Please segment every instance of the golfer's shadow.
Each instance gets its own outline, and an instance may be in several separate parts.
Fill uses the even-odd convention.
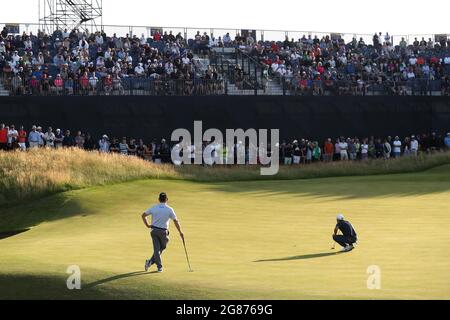
[[[90,283],[84,286],[87,289],[95,287],[99,285],[118,280],[126,278],[134,277],[157,273],[157,271],[150,272],[142,271],[135,271],[137,272],[133,272],[122,274],[117,275],[103,279]]]
[[[253,261],[256,262],[276,262],[285,261],[300,260],[304,260],[320,258],[324,257],[337,255],[341,253],[340,252],[334,253],[325,253],[311,254],[294,256],[281,258],[267,259]]]

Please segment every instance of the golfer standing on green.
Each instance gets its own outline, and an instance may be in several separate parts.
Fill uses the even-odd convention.
[[[184,235],[182,231],[176,215],[173,209],[167,205],[168,199],[167,195],[164,193],[159,194],[159,204],[145,211],[142,215],[142,219],[147,228],[152,229],[151,234],[154,252],[152,257],[145,261],[145,271],[148,271],[148,269],[151,265],[156,264],[159,272],[163,272],[161,257],[162,252],[166,249],[169,239],[169,223],[172,219],[182,239],[184,240]],[[151,214],[151,224],[149,224],[147,218]]]

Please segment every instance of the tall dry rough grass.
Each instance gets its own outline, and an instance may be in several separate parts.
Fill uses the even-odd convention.
[[[101,154],[97,152],[88,152],[77,149],[69,149],[51,150],[41,149],[27,152],[0,152],[0,206],[10,205],[25,200],[32,199],[56,193],[98,185],[104,185],[139,179],[174,179],[204,182],[263,180],[280,180],[384,174],[414,172],[421,171],[450,163],[450,153],[441,153],[430,156],[422,156],[417,158],[409,157],[388,161],[380,160],[373,160],[365,162],[346,162],[318,163],[307,166],[293,167],[281,167],[278,176],[261,176],[259,166],[219,167],[210,168],[199,166],[185,166],[176,168],[170,165],[156,165],[134,157],[130,157],[114,154]]]
[[[67,149],[51,150],[42,149],[25,152],[0,152],[0,205],[17,202],[25,199],[41,197],[47,195],[97,185],[103,185],[139,179],[151,178],[156,179],[163,178],[167,179],[174,178],[178,175],[171,166],[160,166],[149,163],[135,157],[128,157],[116,154],[101,154],[97,152],[88,152],[78,149]]]

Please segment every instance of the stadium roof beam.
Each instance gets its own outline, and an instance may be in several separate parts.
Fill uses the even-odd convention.
[[[39,19],[40,29],[52,34],[56,30],[61,30],[65,29],[72,30],[81,28],[82,30],[87,31],[94,32],[102,28],[103,24],[102,4],[103,0],[39,0]]]

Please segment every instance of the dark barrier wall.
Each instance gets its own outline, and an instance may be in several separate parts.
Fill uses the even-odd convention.
[[[97,137],[105,133],[111,136],[141,137],[147,139],[169,137],[175,128],[186,128],[192,130],[194,120],[202,120],[204,130],[211,128],[225,129],[250,128],[280,128],[281,138],[320,138],[342,136],[364,136],[407,135],[435,130],[443,133],[450,128],[450,97],[301,97],[261,96],[153,97],[137,96],[103,97],[0,97],[0,123],[23,125],[28,129],[34,124],[56,128],[87,131]]]

